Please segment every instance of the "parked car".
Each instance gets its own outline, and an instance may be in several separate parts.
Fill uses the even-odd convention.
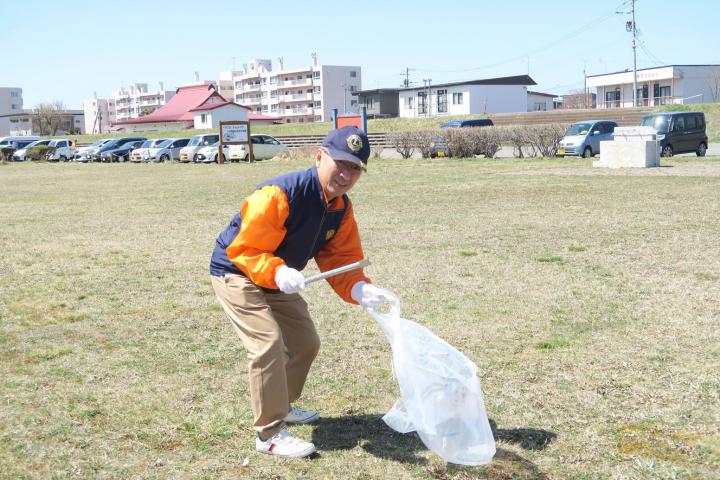
[[[219,141],[219,134],[201,134],[192,136],[186,147],[182,148],[179,153],[179,160],[182,162],[189,162],[194,161],[194,156],[201,148],[212,145]]]
[[[70,160],[74,157],[76,149],[72,146],[74,144],[68,139],[54,139],[47,145],[55,150],[48,151],[47,158],[50,161],[61,161],[65,162]]]
[[[445,123],[441,125],[441,128],[454,128],[475,127],[492,126],[494,125],[492,119],[488,118],[482,118],[478,119],[474,119],[452,120]]]
[[[148,161],[154,162],[179,161],[179,157],[181,149],[187,146],[191,138],[169,138],[154,147],[148,150]]]
[[[255,160],[268,159],[273,157],[288,147],[270,135],[256,134],[250,136]],[[247,145],[231,145],[229,150],[228,159],[231,161],[249,160],[249,153]]]
[[[92,161],[93,157],[99,150],[103,146],[108,143],[114,139],[100,139],[87,146],[77,148],[73,160],[79,162],[85,162]]]
[[[675,154],[695,152],[697,156],[705,156],[708,144],[708,138],[706,132],[706,125],[704,113],[700,112],[667,112],[647,115],[642,117],[641,126],[653,126],[656,130],[662,157],[670,157]]]
[[[434,135],[431,139],[430,148],[430,158],[443,157],[449,157],[450,155],[449,146],[446,138],[442,136],[438,135]]]
[[[616,122],[607,120],[586,120],[574,123],[568,128],[560,142],[555,155],[559,157],[572,156],[592,157],[600,152],[600,141],[612,140],[614,129],[618,126]]]
[[[15,150],[26,147],[31,143],[40,140],[40,137],[36,136],[8,136],[4,137],[0,137],[0,148],[11,148]]]
[[[125,162],[129,160],[133,150],[141,146],[144,142],[144,140],[135,140],[124,143],[119,147],[102,152],[101,161],[104,162]]]
[[[193,158],[193,162],[198,163],[217,163],[218,159],[218,152],[219,142],[217,142],[212,145],[200,148],[194,156]],[[228,156],[229,148],[230,146],[224,143],[223,148],[223,152],[226,157]]]
[[[149,158],[149,150],[155,147],[159,144],[166,140],[161,138],[159,139],[150,139],[145,141],[138,147],[133,150],[130,156],[129,160],[135,162],[139,162],[143,161],[147,162]]]
[[[105,152],[117,149],[130,142],[143,141],[148,140],[144,137],[122,137],[113,139],[99,147],[96,152],[92,154],[92,161],[101,161],[104,156]]]
[[[48,139],[46,140],[38,140],[31,143],[26,146],[15,151],[12,156],[12,161],[26,161],[27,152],[28,148],[39,146],[45,146],[49,145],[52,140]]]

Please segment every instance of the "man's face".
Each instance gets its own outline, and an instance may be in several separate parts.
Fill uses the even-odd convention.
[[[316,165],[320,182],[329,200],[331,200],[348,192],[354,185],[361,175],[362,169],[359,165],[349,161],[339,160],[333,160],[328,153],[321,149],[316,155]]]

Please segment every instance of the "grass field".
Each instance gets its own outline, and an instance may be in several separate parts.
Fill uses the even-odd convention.
[[[244,351],[212,294],[207,270],[214,239],[255,184],[267,177],[310,164],[306,159],[223,165],[26,163],[0,164],[0,479],[238,478],[437,479],[513,478],[600,479],[720,478],[720,240],[720,158],[674,158],[657,169],[621,171],[592,170],[589,159],[474,160],[380,160],[373,163],[352,194],[373,281],[394,291],[403,301],[404,316],[426,325],[477,363],[499,450],[492,464],[484,467],[452,467],[424,448],[416,436],[392,433],[380,420],[399,395],[390,369],[391,353],[380,329],[364,311],[340,301],[326,284],[314,284],[306,292],[323,344],[300,405],[319,409],[324,419],[316,426],[292,427],[299,436],[315,442],[320,452],[313,460],[284,461],[254,453]]]

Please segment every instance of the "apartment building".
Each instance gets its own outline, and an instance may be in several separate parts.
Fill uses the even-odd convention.
[[[120,121],[134,118],[138,118],[153,112],[166,104],[175,93],[175,91],[164,91],[163,82],[159,82],[157,90],[149,90],[147,83],[136,83],[127,88],[123,88],[113,93],[111,97],[115,102],[116,121]]]
[[[284,68],[281,58],[279,70],[272,70],[272,61],[265,59],[252,59],[239,70],[231,73],[234,90],[234,102],[250,108],[253,113],[277,116],[285,123],[329,122],[334,108],[340,113],[354,111],[358,109],[357,98],[352,95],[361,89],[361,66],[351,66],[317,65],[317,56],[313,55],[309,66],[289,69]],[[227,82],[227,72],[220,75],[221,82]]]
[[[21,88],[7,87],[0,87],[0,136],[17,135],[30,134],[28,133],[10,133],[27,130],[31,131],[31,125],[29,121],[25,124],[21,124],[19,118],[13,118],[16,116],[23,113],[23,101]]]
[[[85,132],[91,134],[108,132],[111,126],[116,120],[115,99],[104,99],[98,98],[96,93],[93,99],[83,102],[83,106],[85,127]]]

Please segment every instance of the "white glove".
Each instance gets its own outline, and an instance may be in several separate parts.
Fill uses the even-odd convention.
[[[306,285],[304,276],[298,270],[282,265],[276,272],[275,277],[275,281],[281,291],[285,293],[296,293],[305,289]]]
[[[351,297],[363,307],[375,309],[384,302],[392,302],[393,299],[387,294],[385,290],[381,289],[363,281],[358,281],[353,287],[351,291]]]

